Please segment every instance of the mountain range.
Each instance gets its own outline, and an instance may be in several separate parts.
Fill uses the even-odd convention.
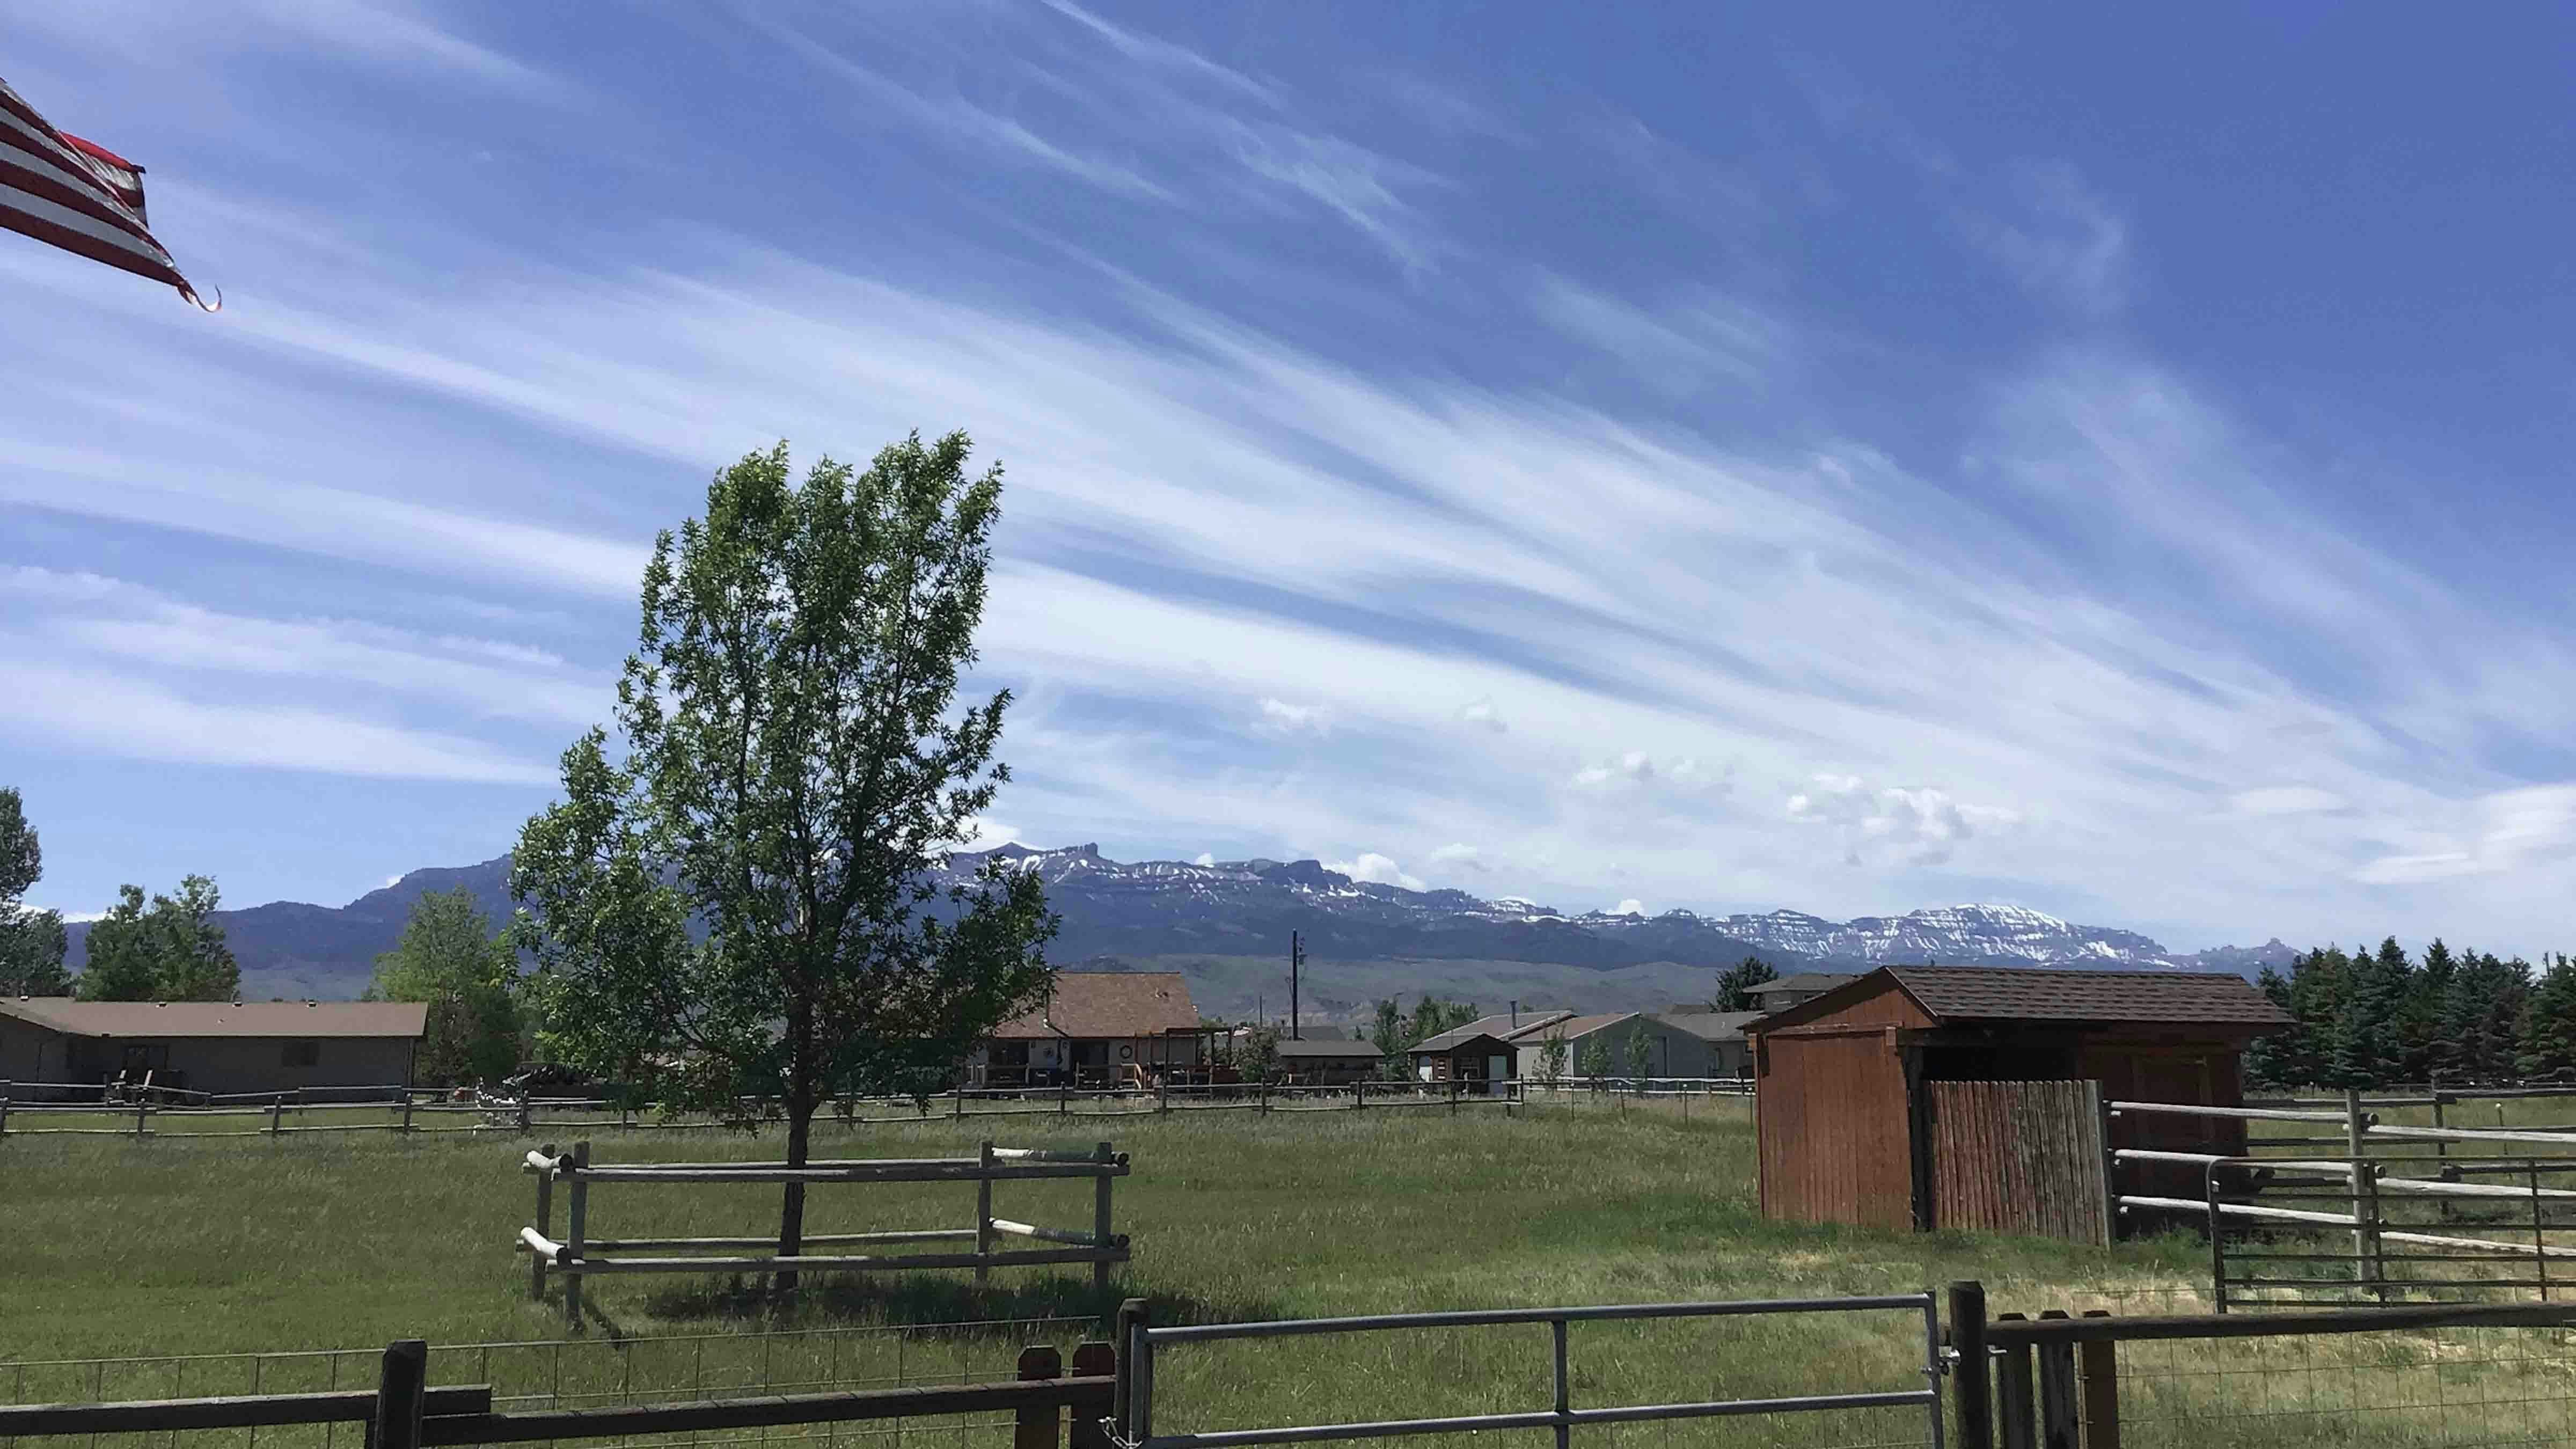
[[[2280,941],[2177,955],[2137,932],[2074,924],[2018,906],[1964,905],[1838,922],[1792,911],[1714,916],[1676,909],[1653,914],[1568,913],[1520,898],[1484,899],[1456,889],[1418,890],[1356,879],[1314,861],[1115,862],[1090,844],[1043,851],[1013,844],[952,857],[945,876],[963,881],[994,859],[1039,873],[1063,924],[1049,957],[1066,966],[1153,965],[1208,975],[1206,1009],[1231,1012],[1254,1004],[1245,971],[1222,972],[1215,963],[1283,959],[1293,930],[1316,962],[1381,963],[1366,979],[1399,989],[1411,974],[1416,988],[1496,998],[1506,991],[1620,997],[1606,1004],[1623,1008],[1691,990],[1716,969],[1757,954],[1780,970],[1854,970],[1888,962],[2237,971],[2287,964],[2292,951]],[[416,870],[339,908],[280,901],[216,915],[243,970],[245,998],[348,998],[364,989],[375,957],[395,944],[413,903],[426,893],[464,887],[497,922],[510,914],[507,855],[472,866]],[[70,926],[72,965],[85,960],[86,924]]]

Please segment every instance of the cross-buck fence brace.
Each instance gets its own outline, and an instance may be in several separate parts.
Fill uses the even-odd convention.
[[[757,1161],[593,1165],[586,1140],[558,1155],[552,1143],[526,1154],[522,1169],[536,1178],[535,1224],[520,1231],[517,1248],[531,1255],[530,1296],[540,1299],[548,1271],[562,1275],[566,1320],[575,1330],[581,1326],[582,1279],[587,1275],[623,1273],[725,1273],[817,1270],[870,1272],[972,1268],[980,1281],[995,1267],[1090,1263],[1095,1290],[1106,1290],[1113,1266],[1131,1260],[1129,1237],[1112,1229],[1113,1181],[1130,1173],[1129,1157],[1104,1141],[1087,1153],[997,1146],[988,1139],[972,1159],[821,1159],[798,1167]],[[594,1184],[829,1183],[951,1182],[974,1182],[978,1197],[974,1227],[803,1235],[801,1247],[833,1249],[955,1241],[972,1243],[972,1251],[882,1255],[841,1252],[747,1255],[735,1250],[776,1247],[776,1236],[599,1238],[589,1235],[589,1191]],[[1096,1183],[1093,1228],[1087,1232],[1044,1227],[993,1216],[993,1188],[997,1182],[1091,1177]],[[553,1238],[553,1196],[559,1180],[567,1195],[565,1237]],[[1006,1236],[1061,1246],[1031,1249],[997,1249],[995,1243]]]

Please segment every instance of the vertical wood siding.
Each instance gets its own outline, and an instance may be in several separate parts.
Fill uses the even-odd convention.
[[[1773,1037],[1766,1042],[1767,1066],[1757,1083],[1763,1207],[1768,1217],[1792,1221],[1852,1223],[1900,1230],[1912,1226],[1912,1187],[1906,1087],[1901,1056],[1885,1030],[1859,1034]]]
[[[2102,1190],[2102,1145],[2091,1083],[2084,1081],[1957,1081],[1925,1083],[1930,1121],[1934,1223],[1937,1228],[2050,1237],[2089,1245],[2110,1241]]]

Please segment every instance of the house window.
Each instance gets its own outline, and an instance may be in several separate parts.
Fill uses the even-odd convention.
[[[319,1065],[319,1041],[289,1041],[284,1044],[283,1055],[283,1065],[288,1068],[312,1068]]]

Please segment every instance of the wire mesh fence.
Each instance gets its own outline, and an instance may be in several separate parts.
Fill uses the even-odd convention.
[[[2306,1444],[2455,1449],[2576,1443],[2576,1332],[2523,1327],[2457,1327],[2419,1331],[2227,1341],[2144,1341],[2119,1344],[2119,1442],[2130,1449],[2230,1449]]]

